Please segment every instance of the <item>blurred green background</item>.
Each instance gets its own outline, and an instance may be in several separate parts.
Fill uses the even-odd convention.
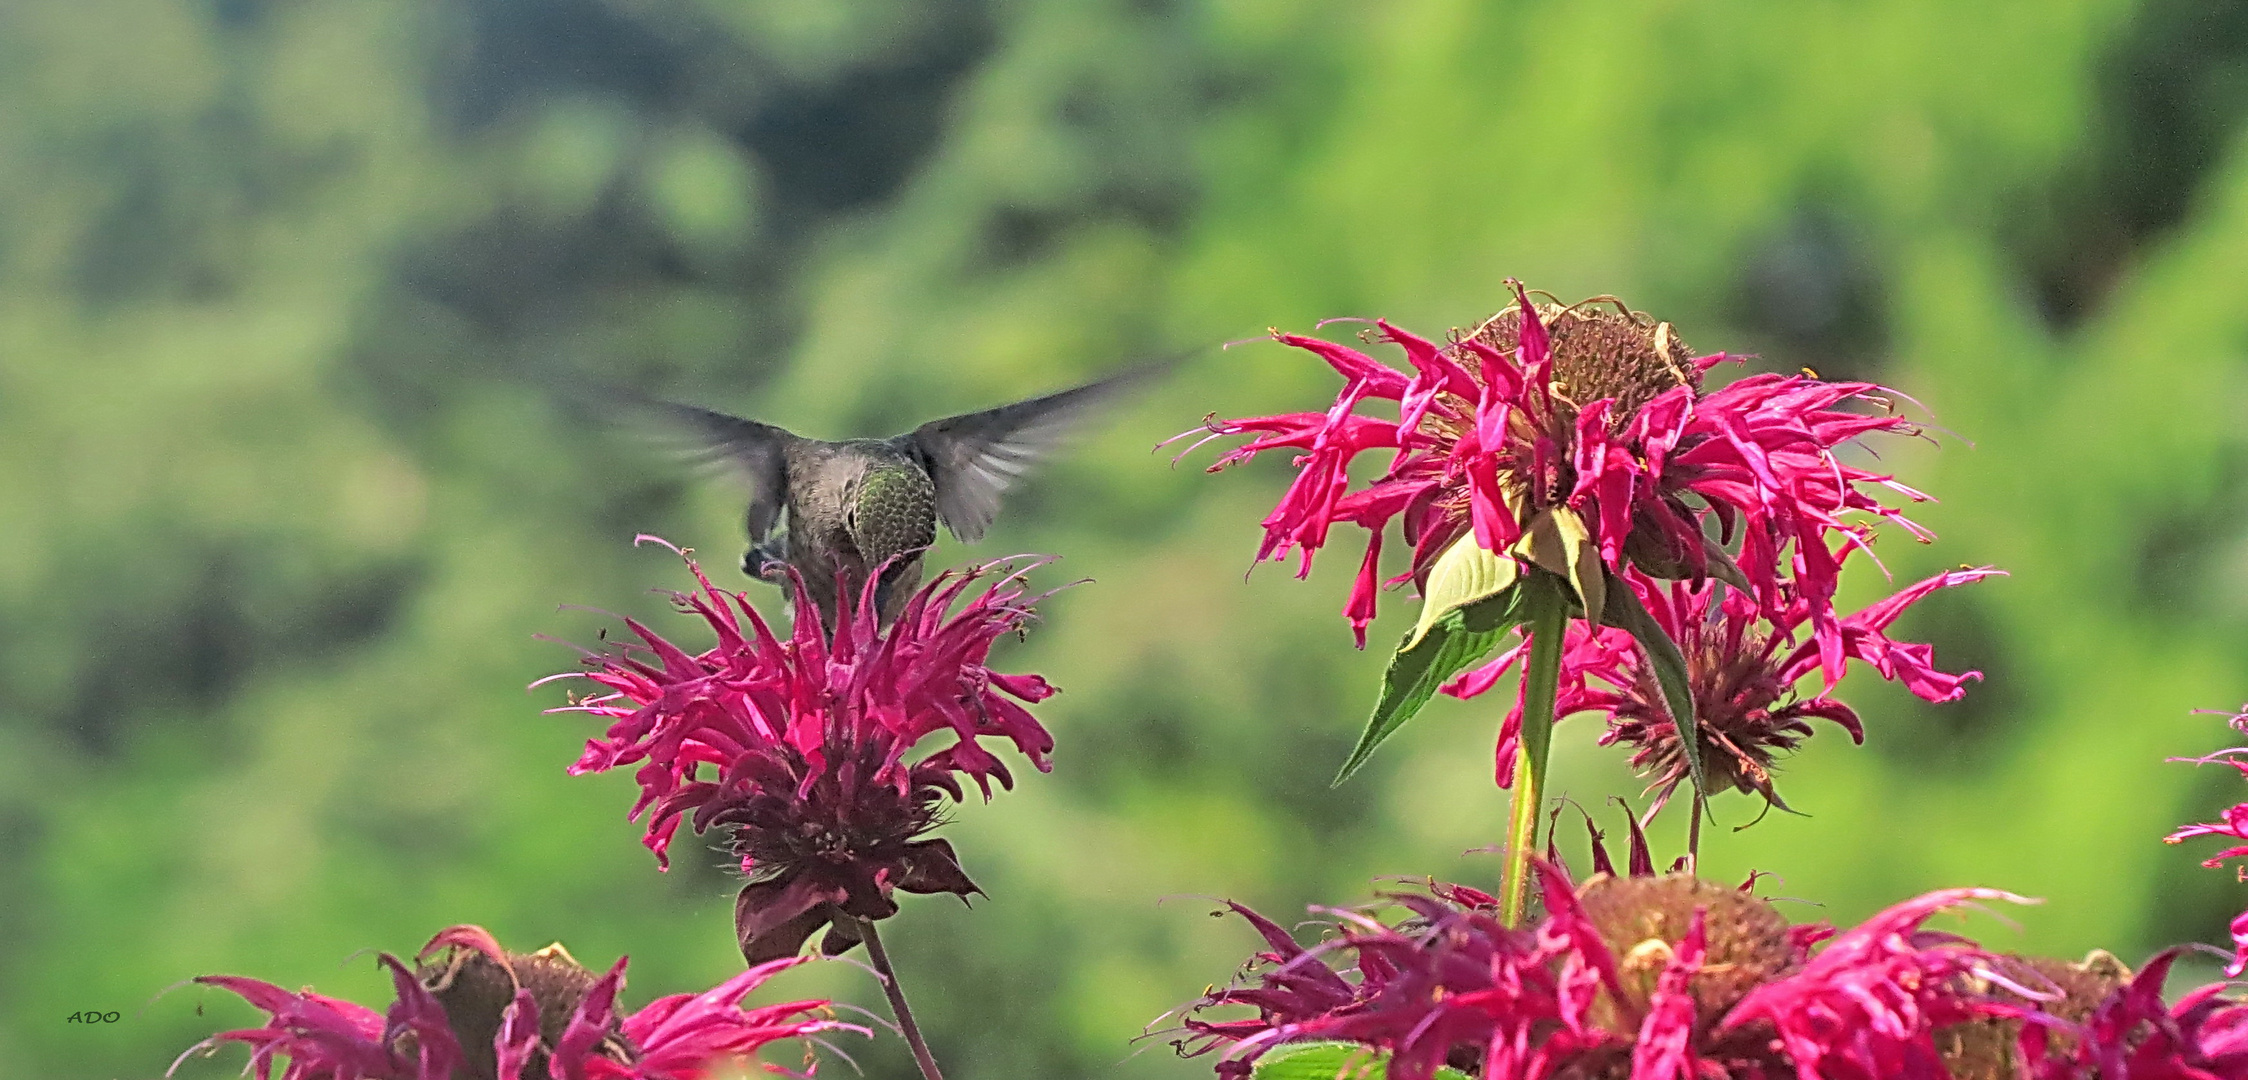
[[[1889,464],[1943,501],[1919,515],[1943,540],[1882,549],[1899,578],[1988,561],[2015,575],[1930,600],[1904,628],[1989,679],[1949,707],[1853,679],[1869,744],[1823,731],[1780,777],[1800,810],[1709,841],[1715,876],[1774,870],[1804,917],[1846,921],[1938,885],[2001,885],[2047,902],[1973,927],[1997,946],[2066,954],[2218,939],[2248,891],[2158,837],[2234,801],[2234,774],[2162,762],[2224,745],[2222,724],[2187,712],[2248,697],[2248,151],[2248,10],[2226,0],[1731,3],[1195,0],[20,0],[0,6],[0,716],[0,1074],[148,1079],[202,1034],[253,1016],[225,994],[167,985],[217,971],[385,1001],[368,949],[408,952],[444,924],[477,921],[520,950],[560,939],[590,965],[630,952],[632,1005],[735,972],[728,877],[699,842],[660,875],[626,822],[630,777],[565,777],[588,726],[524,684],[573,660],[538,634],[590,642],[606,620],[563,603],[637,613],[695,640],[649,589],[687,580],[671,555],[627,542],[644,530],[699,547],[723,576],[738,553],[738,499],[554,408],[544,387],[585,372],[833,437],[875,433],[1075,382],[1147,353],[1355,314],[1435,333],[1494,311],[1508,274],[1567,297],[1612,291],[1675,323],[1692,344],[1899,386],[1963,439],[1885,447]],[[1324,407],[1336,380],[1300,353],[1258,344],[1200,358],[1044,471],[981,545],[939,559],[1059,551],[1049,583],[1089,575],[1003,663],[1053,677],[1057,764],[949,829],[989,901],[912,900],[885,933],[953,1078],[1207,1076],[1135,1032],[1233,970],[1254,940],[1207,899],[1234,896],[1279,915],[1367,897],[1377,874],[1490,880],[1504,803],[1488,781],[1496,702],[1438,702],[1347,787],[1327,788],[1413,605],[1398,598],[1359,654],[1338,614],[1359,547],[1344,537],[1307,584],[1272,566],[1242,579],[1285,461],[1208,478],[1147,448],[1204,416]],[[1581,719],[1559,735],[1557,788],[1590,803],[1635,787]],[[793,971],[771,994],[880,1000],[860,969]],[[870,1078],[908,1076],[901,1042],[851,1044]],[[1884,583],[1860,565],[1845,599],[1870,601]],[[232,1075],[239,1049],[180,1074]],[[124,1014],[100,1028],[64,1022],[86,1008]],[[1727,826],[1755,816],[1738,795],[1717,804]]]

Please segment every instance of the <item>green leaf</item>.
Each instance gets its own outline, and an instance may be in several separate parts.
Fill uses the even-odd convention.
[[[1520,565],[1513,557],[1483,548],[1470,531],[1454,542],[1431,566],[1424,590],[1424,602],[1418,624],[1401,649],[1410,649],[1416,646],[1441,617],[1466,605],[1486,599],[1512,587],[1519,577]]]
[[[1687,761],[1690,779],[1696,793],[1706,799],[1709,792],[1687,666],[1680,649],[1656,620],[1648,613],[1628,586],[1608,590],[1603,621],[1631,633],[1651,666],[1679,735],[1681,749]]]
[[[1381,693],[1367,727],[1334,782],[1338,785],[1364,764],[1374,749],[1413,716],[1449,678],[1492,654],[1506,633],[1522,620],[1520,589],[1510,588],[1444,612],[1400,645],[1385,674]]]
[[[1344,1042],[1306,1042],[1287,1044],[1274,1048],[1257,1061],[1251,1080],[1386,1080],[1389,1054],[1360,1044]],[[1466,1073],[1443,1066],[1433,1074],[1439,1080],[1470,1080]]]
[[[1309,1042],[1280,1045],[1258,1059],[1251,1080],[1381,1080],[1386,1077],[1386,1055],[1360,1044],[1341,1042]]]
[[[1570,583],[1587,618],[1594,619],[1604,610],[1607,576],[1588,528],[1576,511],[1558,506],[1540,512],[1534,516],[1514,550],[1541,568]]]

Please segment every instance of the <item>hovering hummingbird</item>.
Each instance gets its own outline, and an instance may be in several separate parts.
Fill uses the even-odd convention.
[[[669,400],[644,402],[689,441],[694,457],[728,464],[747,477],[753,492],[744,518],[750,544],[742,559],[743,573],[786,587],[786,567],[795,567],[830,628],[835,620],[833,585],[839,575],[856,596],[870,573],[887,565],[876,586],[876,607],[883,624],[893,619],[922,579],[924,552],[934,543],[939,520],[963,543],[980,540],[996,515],[1003,494],[1099,407],[1171,367],[1168,359],[1136,367],[1085,385],[987,410],[938,419],[891,438],[830,441],[802,437],[774,425]]]

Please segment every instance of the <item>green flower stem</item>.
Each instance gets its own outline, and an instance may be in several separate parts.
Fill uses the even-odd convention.
[[[875,926],[874,921],[847,915],[838,916],[854,920],[884,990],[901,1033],[910,1047],[924,1080],[942,1080],[941,1074],[911,1012]]]
[[[1548,575],[1535,573],[1528,584],[1530,652],[1524,675],[1523,712],[1501,891],[1501,920],[1508,927],[1520,925],[1527,906],[1530,882],[1529,863],[1534,854],[1556,706],[1558,677],[1568,613],[1565,600]]]

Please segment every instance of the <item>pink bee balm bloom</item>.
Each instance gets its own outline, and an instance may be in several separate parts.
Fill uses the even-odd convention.
[[[747,883],[737,902],[737,930],[751,963],[795,953],[813,932],[834,921],[824,946],[835,953],[856,944],[855,921],[894,915],[893,890],[966,896],[977,891],[945,840],[922,838],[940,822],[943,804],[964,799],[963,777],[990,798],[992,781],[1009,788],[1013,775],[980,740],[1005,738],[1041,772],[1050,769],[1051,736],[1019,703],[1042,701],[1056,691],[1039,676],[1002,674],[985,666],[993,641],[1028,626],[1036,599],[1024,596],[1023,574],[999,563],[941,576],[909,598],[892,625],[878,629],[872,594],[839,597],[833,642],[823,639],[818,620],[799,620],[790,639],[780,640],[741,595],[716,590],[689,559],[701,592],[676,594],[680,609],[703,618],[718,640],[710,650],[692,656],[634,620],[626,623],[640,641],[620,653],[593,655],[585,675],[608,691],[559,711],[581,711],[613,721],[603,737],[589,741],[573,775],[637,764],[641,794],[630,815],[648,820],[644,842],[661,860],[683,819],[697,832],[727,825]],[[925,740],[947,734],[951,741],[915,759],[908,758]],[[812,610],[805,583],[795,582],[797,611]],[[992,583],[970,598],[969,585],[987,577]]]
[[[269,1080],[277,1058],[286,1060],[281,1080],[692,1080],[703,1080],[724,1066],[749,1061],[766,1044],[832,1030],[863,1030],[813,1016],[829,1007],[827,1001],[803,1001],[745,1010],[741,1000],[772,975],[801,961],[787,958],[751,968],[704,994],[667,996],[620,1020],[615,1009],[626,960],[598,976],[579,965],[558,945],[527,955],[508,954],[480,927],[458,925],[439,934],[424,948],[416,971],[386,952],[379,961],[392,972],[397,998],[384,1013],[308,990],[292,993],[262,980],[210,975],[195,981],[232,991],[270,1015],[264,1026],[218,1033],[181,1057],[234,1041],[248,1046],[258,1080]]]
[[[1345,377],[1345,387],[1329,410],[1210,422],[1210,436],[1250,435],[1210,468],[1214,471],[1278,448],[1294,452],[1299,475],[1265,521],[1259,561],[1300,552],[1299,577],[1336,523],[1357,524],[1370,532],[1369,547],[1345,611],[1360,639],[1375,613],[1378,558],[1387,524],[1398,519],[1420,580],[1439,554],[1464,534],[1492,552],[1510,549],[1542,513],[1565,508],[1581,519],[1610,572],[1632,565],[1656,577],[1698,579],[1713,574],[1739,581],[1770,609],[1806,602],[1831,682],[1844,662],[1831,605],[1837,569],[1824,537],[1840,529],[1847,545],[1862,542],[1843,523],[1851,511],[1891,520],[1924,541],[1930,535],[1872,495],[1882,487],[1915,502],[1927,497],[1883,475],[1840,461],[1835,448],[1869,432],[1917,433],[1916,426],[1893,414],[1863,415],[1841,407],[1859,401],[1886,406],[1875,383],[1823,381],[1807,375],[1753,375],[1706,393],[1700,379],[1724,354],[1694,357],[1666,324],[1635,312],[1533,304],[1517,284],[1517,304],[1443,346],[1377,320],[1375,334],[1405,351],[1409,374],[1341,344],[1275,331],[1275,339],[1316,354]],[[1359,453],[1390,451],[1389,468],[1368,486],[1352,492],[1349,468]],[[1398,403],[1395,420],[1360,413],[1369,398]],[[1703,516],[1713,517],[1733,556],[1704,534]]]
[[[1829,719],[1862,743],[1863,727],[1855,711],[1826,692],[1800,696],[1796,684],[1822,665],[1823,642],[1806,638],[1801,629],[1815,618],[1816,607],[1781,589],[1785,602],[1776,615],[1728,585],[1658,582],[1633,571],[1620,576],[1679,647],[1686,662],[1712,792],[1730,787],[1759,794],[1774,805],[1785,806],[1773,786],[1772,761],[1813,734],[1812,719]],[[1562,660],[1556,716],[1587,711],[1606,715],[1609,726],[1599,743],[1634,746],[1631,764],[1650,780],[1659,809],[1689,773],[1662,693],[1635,642],[1622,630],[1571,623]],[[2004,573],[1986,566],[1939,573],[1834,624],[1833,638],[1847,659],[1855,659],[1931,702],[1955,701],[1979,672],[1945,673],[1936,667],[1930,645],[1891,640],[1886,631],[1907,608],[1937,590]],[[1520,645],[1448,684],[1444,692],[1463,699],[1488,691],[1525,653]],[[1497,759],[1499,784],[1510,785],[1522,710],[1519,697],[1502,727]]]

